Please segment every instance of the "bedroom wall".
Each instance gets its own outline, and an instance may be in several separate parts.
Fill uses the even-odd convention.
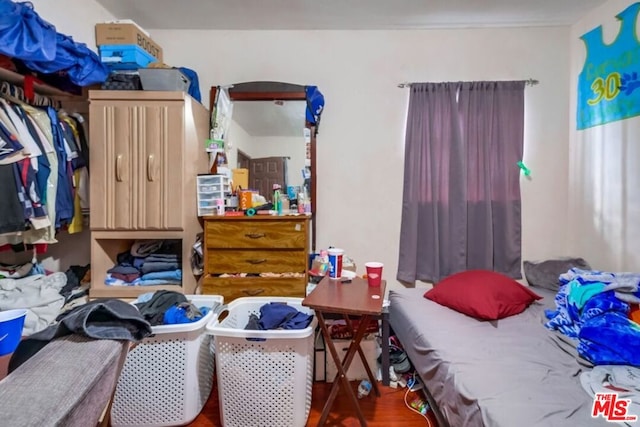
[[[393,31],[187,31],[151,30],[154,38],[163,46],[166,63],[194,68],[199,74],[202,93],[207,94],[210,85],[257,80],[275,80],[301,84],[316,84],[325,95],[326,103],[318,138],[318,247],[341,246],[355,259],[361,272],[366,261],[377,260],[385,264],[385,276],[392,286],[402,286],[395,281],[401,213],[405,121],[409,91],[397,88],[398,82],[411,81],[491,80],[536,78],[541,84],[526,88],[525,163],[532,171],[532,180],[522,180],[523,206],[523,259],[541,259],[565,254],[566,250],[568,166],[569,27],[524,28]]]
[[[95,33],[94,29],[95,23],[116,19],[114,15],[109,12],[101,5],[94,0],[29,0],[33,4],[35,10],[41,17],[55,26],[58,32],[72,36],[74,41],[84,43],[92,50],[97,51],[95,44]]]
[[[593,10],[571,28],[570,49],[571,56],[570,71],[570,114],[569,221],[568,243],[571,253],[584,257],[594,268],[612,271],[638,271],[640,264],[640,194],[637,188],[640,181],[640,118],[636,117],[603,125],[580,131],[576,131],[577,80],[585,61],[586,49],[579,36],[602,24],[604,43],[612,43],[618,33],[621,24],[614,17],[634,2],[627,0],[611,0],[599,8]]]
[[[55,26],[57,31],[71,36],[77,42],[85,43],[89,48],[96,50],[95,43],[94,26],[96,22],[115,19],[116,18],[103,7],[93,0],[58,0],[54,1],[48,0],[30,0],[35,10],[42,18]],[[69,265],[87,265],[90,261],[90,235],[87,225],[84,232],[72,235],[62,231],[57,237],[60,243],[50,245],[46,255],[40,256],[39,260],[46,269],[53,271],[66,271]],[[5,253],[0,255],[0,261],[9,263],[26,261],[31,259],[30,254],[17,254]]]
[[[536,78],[541,84],[526,89],[525,149],[524,162],[533,171],[531,180],[522,179],[523,207],[523,259],[541,259],[566,254],[567,216],[558,214],[567,211],[568,165],[569,28],[565,27],[388,31],[188,31],[150,30],[155,40],[163,46],[166,63],[190,67],[199,72],[202,92],[206,99],[209,85],[256,80],[273,80],[319,85],[327,100],[318,138],[318,247],[341,246],[357,261],[361,272],[365,261],[378,260],[385,263],[385,275],[391,286],[401,286],[395,279],[397,264],[402,194],[404,137],[408,91],[396,87],[397,83],[407,81],[495,80]],[[115,18],[94,1],[63,0],[55,2],[36,0],[34,4],[37,11],[61,30],[93,48],[93,23]],[[64,236],[61,245],[53,246],[46,262],[49,268],[65,270],[67,265],[89,262],[88,232],[77,236]]]

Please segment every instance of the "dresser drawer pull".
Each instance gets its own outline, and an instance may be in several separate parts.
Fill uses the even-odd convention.
[[[255,296],[260,294],[264,292],[264,289],[245,289],[242,291],[246,294],[250,296]]]
[[[259,264],[266,262],[267,262],[267,259],[247,259],[246,262],[247,262],[254,265]]]
[[[261,238],[266,237],[266,234],[264,233],[248,233],[244,235],[251,239],[257,239]]]

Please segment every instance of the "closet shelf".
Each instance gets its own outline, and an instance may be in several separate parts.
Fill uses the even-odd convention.
[[[40,83],[34,83],[34,89],[37,93],[48,96],[57,97],[63,97],[71,99],[79,99],[81,96],[74,95],[46,84]],[[18,86],[23,87],[25,78],[25,76],[16,72],[0,67],[0,81],[5,81]]]

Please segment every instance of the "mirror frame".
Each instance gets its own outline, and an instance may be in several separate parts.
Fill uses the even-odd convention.
[[[232,102],[243,101],[275,101],[279,100],[286,101],[307,101],[306,97],[305,86],[287,83],[266,81],[256,81],[234,84],[228,88],[229,96]],[[305,120],[304,126],[310,130],[310,135],[311,193],[311,229],[312,227],[311,250],[314,254],[316,247],[316,211],[317,203],[316,190],[317,186],[316,161],[316,138],[317,128]],[[211,86],[209,104],[211,114],[213,113],[218,92],[220,86]]]

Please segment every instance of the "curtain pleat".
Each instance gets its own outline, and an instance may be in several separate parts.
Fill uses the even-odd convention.
[[[497,271],[515,278],[521,278],[521,227],[519,169],[516,164],[522,158],[524,123],[524,82],[508,82],[422,83],[411,86],[406,136],[402,218],[397,279],[408,283],[417,280],[435,282],[455,272],[472,269],[483,269]]]

